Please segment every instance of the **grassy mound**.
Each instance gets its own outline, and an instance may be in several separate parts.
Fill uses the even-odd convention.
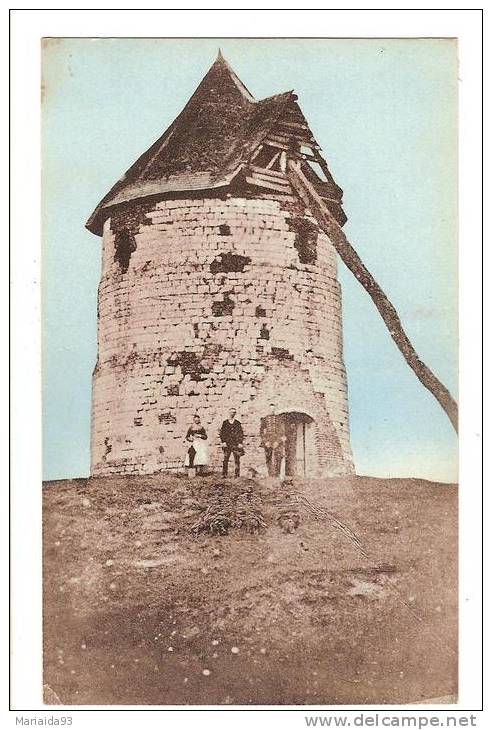
[[[44,486],[44,681],[64,704],[229,704],[240,705],[405,703],[457,693],[457,487],[410,479],[339,478],[285,485],[270,481],[194,479],[155,474],[149,477],[119,477],[51,482]]]

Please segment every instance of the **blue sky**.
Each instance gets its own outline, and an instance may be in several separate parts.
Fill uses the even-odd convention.
[[[420,356],[457,397],[457,47],[451,39],[258,40],[202,39],[52,39],[43,42],[43,423],[44,479],[54,479],[89,474],[91,374],[96,358],[96,300],[100,269],[100,240],[83,226],[98,201],[138,156],[148,148],[178,114],[214,60],[219,46],[229,63],[257,99],[293,88],[337,182],[344,190],[344,208],[349,218],[344,231],[394,304]],[[358,473],[385,476],[415,476],[446,481],[457,480],[457,438],[445,414],[411,372],[390,337],[370,298],[341,263],[339,269],[343,295],[344,349],[348,380],[352,448]]]

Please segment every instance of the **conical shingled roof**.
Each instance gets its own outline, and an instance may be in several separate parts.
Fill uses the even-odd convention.
[[[103,222],[110,213],[107,209],[126,202],[163,194],[211,189],[228,185],[267,135],[289,104],[293,103],[297,98],[292,91],[256,101],[225,60],[219,50],[219,55],[180,114],[165,132],[129,169],[100,202],[86,224],[91,232],[101,236]]]

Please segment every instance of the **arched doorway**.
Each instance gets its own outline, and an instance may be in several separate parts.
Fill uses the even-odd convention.
[[[312,458],[311,440],[313,434],[312,429],[313,419],[305,413],[293,411],[279,414],[284,421],[286,441],[285,444],[285,475],[288,476],[306,477],[312,469],[310,462]]]
[[[291,411],[270,414],[262,418],[260,433],[265,434],[269,446],[274,448],[265,449],[269,473],[273,475],[285,474],[286,477],[299,477],[303,478],[312,475],[315,470],[314,427],[314,419],[307,414],[299,411]],[[284,448],[277,448],[275,442],[284,443]]]

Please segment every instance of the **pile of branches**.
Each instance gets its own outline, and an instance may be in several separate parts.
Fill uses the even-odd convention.
[[[193,534],[207,533],[211,535],[227,535],[230,529],[242,529],[251,534],[257,534],[267,526],[262,510],[262,501],[251,489],[247,489],[239,494],[233,494],[220,492],[212,497],[211,502],[191,529]]]
[[[309,500],[305,495],[299,494],[292,496],[296,503],[305,507],[314,515],[315,519],[328,520],[333,527],[341,532],[354,546],[363,557],[369,558],[370,556],[357,534],[347,525],[339,520],[335,515],[327,510],[316,505]]]

